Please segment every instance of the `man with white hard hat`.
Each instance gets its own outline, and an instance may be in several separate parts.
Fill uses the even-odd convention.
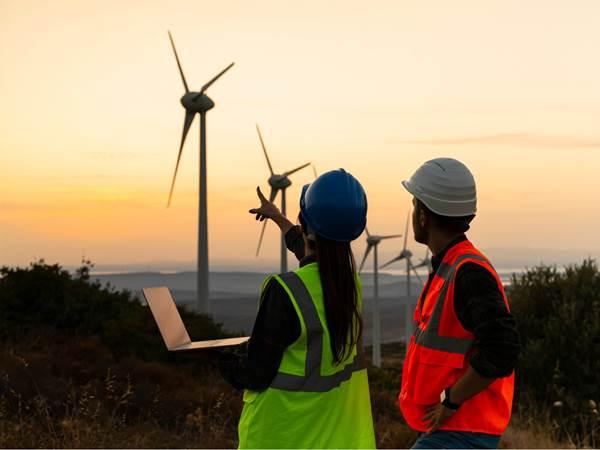
[[[413,197],[414,208],[412,218],[415,240],[428,246],[432,253],[432,270],[420,296],[414,314],[415,332],[412,336],[403,369],[401,388],[398,399],[401,411],[409,426],[421,433],[413,448],[496,448],[510,420],[514,387],[514,369],[520,348],[519,337],[501,280],[490,262],[465,236],[476,213],[477,196],[474,177],[464,164],[452,158],[437,158],[423,164],[403,186]]]

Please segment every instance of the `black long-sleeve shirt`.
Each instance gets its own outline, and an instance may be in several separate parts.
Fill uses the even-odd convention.
[[[222,375],[235,389],[265,390],[276,376],[285,349],[299,338],[301,331],[299,319],[286,291],[276,280],[271,279],[267,284],[261,299],[259,309],[248,345],[247,352],[242,354],[232,353],[222,353],[219,363],[219,368]],[[316,261],[313,256],[300,259],[300,267]]]
[[[515,321],[505,305],[495,279],[486,269],[474,263],[466,263],[457,271],[455,285],[455,310],[458,318],[465,329],[474,333],[476,350],[470,362],[473,368],[484,377],[495,378],[509,375],[514,368],[520,348],[520,343]],[[285,349],[300,337],[300,324],[296,313],[285,291],[277,281],[271,279],[264,291],[247,352],[241,355],[235,354],[223,354],[219,364],[222,375],[237,389],[263,390],[268,387],[276,375]],[[286,245],[300,261],[301,266],[315,261],[313,257],[304,258],[304,241],[299,227],[293,227],[286,234]],[[426,285],[426,290],[435,271],[450,248],[467,238],[463,235],[453,241],[441,252],[432,258],[433,271]]]

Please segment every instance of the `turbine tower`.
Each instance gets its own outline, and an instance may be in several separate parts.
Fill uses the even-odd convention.
[[[256,127],[260,141],[267,163],[270,172],[270,176],[268,182],[271,188],[269,196],[269,202],[274,202],[277,195],[281,190],[281,211],[284,216],[286,215],[286,189],[290,187],[292,183],[288,176],[310,165],[310,162],[282,174],[275,174],[268,156],[266,148],[258,124]],[[283,273],[287,272],[287,248],[285,242],[285,235],[281,232],[281,253],[280,272]],[[261,231],[256,252],[256,257],[259,254],[267,222],[266,220],[265,220]]]
[[[204,85],[199,92],[190,91],[182,69],[171,33],[169,32],[169,37],[184,87],[185,93],[181,98],[181,103],[185,109],[185,115],[182,135],[175,169],[170,189],[167,207],[170,206],[172,196],[183,147],[187,135],[196,114],[200,114],[200,162],[199,197],[198,247],[197,272],[197,308],[199,312],[209,313],[209,282],[208,249],[207,208],[207,181],[206,158],[206,113],[216,105],[204,92],[228,70],[235,64],[233,62]]]
[[[381,367],[381,345],[380,322],[379,300],[378,277],[378,246],[382,240],[401,237],[403,235],[391,235],[385,236],[371,235],[368,230],[368,228],[365,228],[367,236],[367,245],[359,270],[361,272],[369,253],[373,250],[373,284],[374,289],[372,319],[373,320],[372,333],[372,364],[377,367]]]
[[[407,290],[405,306],[405,335],[406,349],[408,349],[408,345],[410,341],[410,337],[412,334],[412,319],[410,299],[411,297],[410,272],[412,270],[417,278],[422,282],[423,282],[412,262],[412,252],[407,248],[408,228],[410,216],[410,211],[409,211],[406,222],[403,248],[399,255],[380,267],[383,269],[397,261],[406,260],[406,280]]]

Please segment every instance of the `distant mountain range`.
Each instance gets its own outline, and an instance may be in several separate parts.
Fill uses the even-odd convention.
[[[518,272],[527,267],[532,267],[542,263],[561,267],[568,264],[581,263],[586,257],[600,258],[600,250],[590,250],[578,249],[568,250],[524,248],[489,248],[483,250],[492,261],[497,270],[501,272]],[[97,262],[94,268],[93,272],[97,274],[106,274],[144,272],[157,272],[166,273],[187,272],[195,270],[195,261],[150,261],[124,264],[116,264]],[[246,272],[269,273],[277,271],[279,264],[277,259],[256,261],[252,259],[230,259],[211,259],[211,272]],[[404,270],[404,264],[397,264],[384,272],[395,274],[401,274]],[[396,255],[392,252],[382,252],[379,259],[383,262]],[[414,260],[418,261],[425,254],[416,248]],[[294,257],[289,255],[290,268],[295,267]],[[369,271],[371,263],[367,262],[364,270]],[[74,270],[76,266],[66,266],[66,268]],[[356,255],[357,259],[362,255]]]

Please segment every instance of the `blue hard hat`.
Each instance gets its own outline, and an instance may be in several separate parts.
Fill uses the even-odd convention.
[[[349,242],[360,236],[366,227],[367,203],[366,193],[358,180],[342,168],[324,173],[312,183],[304,186],[302,192],[300,200],[300,214],[308,226],[310,233],[314,233],[327,239],[336,241]]]

